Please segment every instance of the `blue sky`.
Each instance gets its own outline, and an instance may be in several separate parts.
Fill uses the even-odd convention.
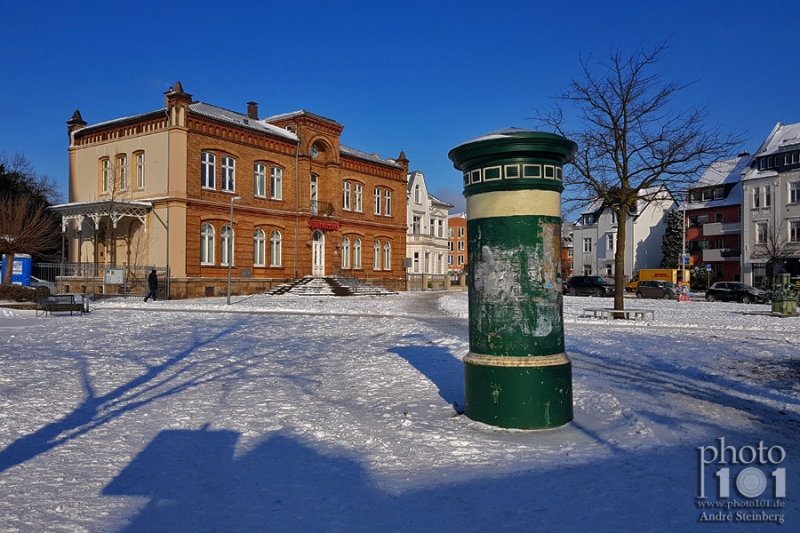
[[[749,138],[742,148],[753,152],[777,122],[800,122],[800,38],[800,3],[791,1],[662,2],[584,1],[563,2],[515,1],[367,1],[223,2],[186,1],[154,2],[2,0],[0,8],[0,150],[24,153],[39,173],[56,178],[66,199],[68,174],[66,122],[77,108],[89,124],[162,108],[164,92],[179,79],[194,99],[245,113],[247,101],[258,101],[261,116],[305,109],[344,124],[342,143],[363,151],[394,158],[404,150],[412,170],[423,171],[433,194],[462,205],[460,174],[446,156],[460,142],[505,127],[538,128],[529,118],[580,73],[580,55],[605,59],[611,46],[632,50],[669,41],[669,51],[660,65],[666,78],[693,82],[675,101],[676,108],[709,107],[708,126]]]

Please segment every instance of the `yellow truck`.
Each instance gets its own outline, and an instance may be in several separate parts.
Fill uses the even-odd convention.
[[[640,269],[634,276],[630,282],[625,287],[625,292],[635,292],[637,286],[639,281],[657,280],[673,282],[676,286],[682,279],[682,269]],[[690,272],[687,268],[685,271],[685,281],[690,282]]]

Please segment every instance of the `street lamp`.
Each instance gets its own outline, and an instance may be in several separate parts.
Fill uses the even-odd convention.
[[[236,196],[238,197],[232,197],[230,203],[230,238],[228,244],[228,269],[227,292],[227,305],[231,304],[230,298],[231,294],[231,279],[233,256],[233,216],[234,202],[241,200],[243,198]]]

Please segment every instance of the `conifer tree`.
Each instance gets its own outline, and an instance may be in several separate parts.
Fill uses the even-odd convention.
[[[662,252],[663,256],[660,267],[673,269],[679,267],[679,261],[680,255],[683,251],[683,230],[682,226],[683,216],[681,210],[676,209],[668,213],[667,225],[662,242]]]

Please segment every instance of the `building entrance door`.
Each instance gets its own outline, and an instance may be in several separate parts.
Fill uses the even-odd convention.
[[[316,230],[313,235],[312,246],[312,275],[315,277],[323,277],[325,274],[325,241],[323,232],[320,230]]]

